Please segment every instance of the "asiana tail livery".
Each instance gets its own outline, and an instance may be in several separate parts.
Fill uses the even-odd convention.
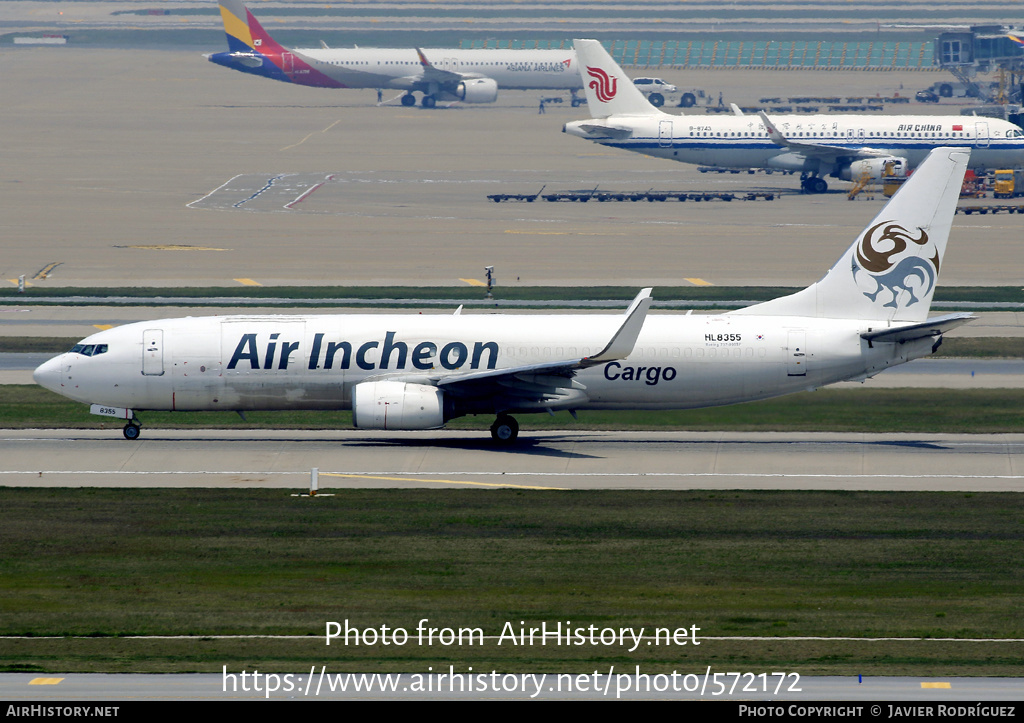
[[[428,430],[464,415],[497,415],[490,432],[501,443],[516,440],[519,427],[512,414],[569,410],[683,409],[746,402],[866,377],[936,351],[945,332],[971,320],[969,313],[927,318],[970,150],[937,148],[820,281],[799,292],[737,311],[713,315],[648,314],[652,290],[643,289],[622,315],[413,314],[393,315],[249,315],[170,319],[129,324],[94,334],[35,370],[36,383],[74,400],[90,404],[93,413],[127,419],[124,436],[136,440],[140,431],[137,411],[352,409],[355,428],[371,430]]]
[[[575,67],[575,54],[573,50],[514,49],[326,48],[289,49],[278,44],[264,29],[241,0],[219,0],[229,50],[207,56],[211,62],[243,72],[294,84],[327,88],[393,89],[405,91],[401,103],[406,106],[416,105],[414,91],[422,93],[422,107],[434,107],[438,101],[461,101],[465,103],[494,103],[499,89],[570,90],[576,106],[576,91],[582,88],[581,78]]]
[[[822,193],[828,190],[826,175],[848,181],[877,180],[889,176],[904,178],[923,161],[932,149],[945,146],[962,146],[972,148],[970,167],[975,170],[1024,167],[1024,130],[1005,120],[984,117],[887,115],[883,116],[812,114],[786,115],[744,114],[735,108],[733,114],[718,116],[670,115],[652,106],[597,40],[574,40],[574,44],[592,118],[566,123],[563,132],[606,146],[687,163],[738,169],[759,168],[800,172],[803,192]]]

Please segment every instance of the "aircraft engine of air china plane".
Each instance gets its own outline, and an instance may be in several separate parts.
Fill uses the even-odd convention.
[[[800,292],[735,311],[710,315],[649,314],[651,289],[643,289],[623,313],[606,315],[428,314],[356,315],[254,315],[167,319],[130,324],[94,334],[39,367],[34,376],[38,384],[91,407],[95,414],[125,418],[124,436],[134,440],[141,433],[138,413],[150,410],[226,410],[352,409],[355,428],[371,430],[429,430],[463,415],[493,415],[492,436],[503,443],[515,440],[519,429],[514,414],[588,410],[683,409],[751,401],[866,377],[935,351],[946,332],[972,319],[968,313],[927,318],[970,150],[946,147],[934,151],[821,280]]]

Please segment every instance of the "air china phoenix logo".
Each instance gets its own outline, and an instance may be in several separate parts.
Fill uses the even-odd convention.
[[[613,76],[609,76],[603,69],[587,66],[587,74],[593,79],[587,86],[594,90],[597,97],[601,102],[609,102],[615,97],[617,90],[617,78]]]
[[[932,246],[932,258],[921,257],[922,248],[930,244],[928,234],[922,229],[917,237],[896,222],[886,221],[869,228],[857,247],[852,266],[853,276],[866,297],[872,301],[883,300],[883,306],[895,308],[912,305],[931,293],[937,279],[940,263],[938,250]],[[906,300],[901,292],[906,292],[910,299]]]

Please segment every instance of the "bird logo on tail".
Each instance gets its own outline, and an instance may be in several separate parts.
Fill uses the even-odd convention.
[[[591,80],[588,87],[595,91],[597,98],[602,102],[609,102],[615,97],[617,89],[617,78],[613,76],[609,76],[607,72],[600,68],[587,66],[587,71],[588,75],[595,80]]]
[[[869,228],[858,245],[854,256],[853,273],[855,280],[874,284],[874,289],[862,291],[873,302],[886,291],[889,295],[883,306],[895,308],[912,305],[931,292],[938,275],[940,261],[938,251],[930,259],[920,256],[912,246],[907,253],[909,244],[922,247],[929,243],[928,234],[922,229],[917,237],[896,222],[886,221]],[[901,292],[906,292],[910,297],[904,304]]]

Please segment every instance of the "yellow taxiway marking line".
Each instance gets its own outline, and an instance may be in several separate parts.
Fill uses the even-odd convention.
[[[47,678],[41,677],[39,678],[35,678],[30,681],[28,685],[54,685],[58,684],[64,680],[64,678]]]
[[[61,262],[54,262],[49,264],[39,271],[32,279],[38,280],[42,280],[47,278],[49,273],[57,266],[61,265]]]
[[[366,479],[386,481],[429,482],[442,484],[465,485],[491,487],[511,488],[541,490],[553,490],[564,491],[569,488],[521,485],[502,483],[491,483],[437,479],[411,478],[353,474],[331,473],[319,472],[320,476],[327,476],[358,479]]]
[[[10,282],[15,285],[19,285],[19,280],[17,279],[9,279]],[[26,281],[25,284],[26,287],[33,286],[31,283]]]
[[[504,233],[518,235],[564,235],[587,236],[625,236],[625,233],[588,232],[573,232],[551,231],[531,231],[505,230]]]
[[[237,278],[233,280],[243,285],[252,286],[262,286],[262,284],[252,279],[246,278]]]
[[[685,278],[685,280],[696,286],[711,286],[715,284],[707,281],[700,278]]]
[[[114,325],[106,324],[93,324],[94,328],[96,328],[100,330],[106,330],[114,328]]]
[[[472,286],[486,287],[486,283],[479,280],[475,279],[460,278],[459,280]]]
[[[144,250],[171,251],[219,251],[217,252],[229,251],[230,249],[177,244],[159,244],[155,245],[134,245],[114,246],[117,248],[126,248]]]
[[[951,689],[951,683],[947,682],[921,682],[921,689]]]
[[[302,144],[310,138],[318,133],[326,133],[339,123],[342,121],[339,118],[321,131],[315,131],[310,133],[297,143],[285,147],[279,150],[284,151],[297,147]]]

